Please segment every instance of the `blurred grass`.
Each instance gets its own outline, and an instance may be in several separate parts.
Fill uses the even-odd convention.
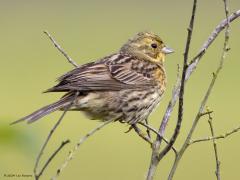
[[[55,113],[32,125],[21,124],[9,127],[9,123],[57,99],[61,94],[41,94],[42,91],[53,85],[55,78],[73,68],[52,45],[42,32],[47,29],[70,55],[74,59],[80,64],[97,59],[118,50],[127,39],[139,31],[150,30],[160,35],[169,46],[175,49],[176,53],[167,57],[166,66],[168,77],[168,84],[167,91],[159,107],[150,118],[151,123],[157,127],[170,97],[172,88],[176,78],[177,64],[182,64],[184,46],[186,35],[186,30],[190,16],[192,1],[175,1],[159,0],[147,1],[141,0],[123,1],[112,1],[108,0],[96,1],[72,1],[54,0],[50,1],[22,0],[0,0],[1,44],[0,65],[1,91],[0,98],[1,102],[0,147],[0,180],[3,173],[24,173],[31,174],[36,156],[49,130],[61,113]],[[132,132],[124,134],[128,127],[118,122],[110,125],[89,140],[80,150],[59,179],[144,179],[150,158],[150,148]],[[231,49],[208,104],[210,108],[214,110],[214,123],[217,135],[239,125],[239,102],[240,98],[239,69],[240,65],[239,56],[239,19],[231,24],[231,36],[230,41]],[[209,50],[196,71],[187,84],[184,120],[181,134],[176,145],[180,146],[197,111],[202,98],[211,79],[211,73],[216,69],[221,53],[223,36],[221,34]],[[70,138],[72,143],[66,146],[46,172],[43,179],[50,177],[63,160],[69,150],[80,137],[98,124],[98,121],[89,121],[80,113],[74,112],[68,114],[60,128],[58,129],[45,153],[44,158],[66,138]],[[215,163],[211,143],[196,144],[188,150],[179,166],[175,179],[214,179]],[[223,3],[218,0],[203,0],[199,2],[190,56],[194,56],[215,26],[224,18]],[[240,135],[235,135],[226,140],[219,141],[220,156],[222,163],[222,179],[239,179],[238,168],[240,146],[239,141]],[[160,165],[157,172],[157,178],[165,179],[173,158],[170,154]],[[203,118],[194,136],[197,137],[209,135],[208,125]],[[176,116],[175,111],[168,127],[167,135],[170,136],[175,124]],[[230,0],[230,7],[232,11],[240,8],[240,0]]]

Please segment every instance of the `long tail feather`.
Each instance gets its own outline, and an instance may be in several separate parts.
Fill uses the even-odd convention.
[[[38,110],[32,113],[31,114],[11,123],[11,125],[14,124],[18,123],[22,121],[28,121],[26,122],[31,123],[38,120],[44,116],[49,114],[55,111],[63,108],[68,106],[72,103],[73,99],[73,96],[68,96],[66,97],[65,97],[56,102],[49,105],[45,106]]]

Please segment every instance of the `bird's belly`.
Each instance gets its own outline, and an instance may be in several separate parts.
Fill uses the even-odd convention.
[[[159,103],[161,99],[161,94],[157,91],[153,90],[151,91],[146,91],[134,92],[129,94],[129,100],[124,103],[127,104],[123,106],[123,110],[124,114],[126,114],[124,121],[128,122],[130,124],[134,124],[137,122],[147,119],[150,114],[156,107]]]
[[[118,93],[113,91],[114,92],[93,92],[89,93],[85,96],[78,99],[75,104],[76,109],[83,111],[87,117],[93,120],[100,120],[104,121],[113,120],[118,120],[122,115],[121,111],[117,108],[119,104],[118,99],[120,98],[119,97]]]
[[[146,119],[152,111],[157,105],[160,101],[161,95],[158,91],[152,90],[138,90],[140,91],[132,90],[121,90],[123,91],[100,92],[92,92],[83,97],[79,97],[75,104],[76,109],[83,111],[91,119],[96,119],[104,121],[113,120],[118,120],[122,122],[126,122],[130,124],[133,124],[139,121]]]

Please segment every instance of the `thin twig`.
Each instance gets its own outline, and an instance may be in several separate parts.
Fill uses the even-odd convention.
[[[45,169],[46,169],[49,164],[54,158],[57,154],[66,144],[70,143],[70,140],[65,140],[67,141],[63,141],[61,144],[53,153],[48,159],[40,171],[38,175],[39,178],[43,173]]]
[[[34,168],[34,175],[36,180],[38,180],[40,178],[41,174],[37,173],[37,169],[41,158],[46,147],[48,143],[56,129],[60,124],[66,114],[66,113],[73,104],[73,103],[75,99],[78,95],[79,93],[77,92],[73,99],[73,100],[70,104],[70,105],[65,108],[64,111],[57,122],[55,124],[49,133],[39,153],[36,160]]]
[[[175,105],[177,101],[179,92],[180,90],[181,77],[180,76],[180,67],[178,63],[177,70],[177,75],[176,82],[173,88],[171,100],[170,100],[165,113],[163,118],[159,129],[159,134],[162,136],[157,137],[156,140],[156,146],[160,146],[161,142],[161,137],[164,137],[164,133],[169,119]]]
[[[213,113],[213,111],[207,111],[200,114],[201,117],[207,115],[209,115]]]
[[[55,40],[47,31],[44,31],[44,32],[49,38],[57,49],[61,52],[68,61],[70,63],[75,67],[76,67],[77,69],[78,65],[64,50]]]
[[[233,134],[238,132],[239,130],[240,132],[240,126],[236,128],[235,128],[232,130],[222,135],[217,136],[213,137],[215,136],[210,137],[202,138],[194,140],[192,140],[189,142],[189,146],[190,145],[201,142],[207,142],[213,140],[225,139],[226,138],[232,135]]]
[[[83,136],[75,146],[69,153],[67,157],[60,167],[57,171],[56,175],[51,178],[53,180],[54,180],[61,174],[63,170],[68,164],[72,159],[74,155],[79,148],[84,142],[98,131],[100,130],[107,125],[112,122],[114,121],[107,121],[102,123],[101,124],[92,130],[88,132],[85,136]]]
[[[180,72],[180,67],[178,63],[177,68],[177,75],[176,82],[173,88],[172,95],[172,96],[171,100],[170,100],[168,105],[166,111],[162,120],[162,122],[159,129],[158,134],[160,134],[160,136],[157,136],[156,141],[155,140],[156,147],[160,147],[162,139],[163,136],[164,138],[164,133],[169,119],[175,105],[178,99],[178,96],[180,89],[179,89],[181,81]]]
[[[216,173],[217,180],[218,180],[222,179],[220,177],[220,162],[219,158],[217,145],[215,139],[212,140],[213,144],[214,151],[216,163],[216,168],[215,175]],[[212,117],[210,113],[209,116],[209,117],[208,121],[212,137],[216,136],[215,135],[212,121]]]

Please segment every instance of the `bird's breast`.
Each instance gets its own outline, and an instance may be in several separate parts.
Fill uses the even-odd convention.
[[[156,83],[161,92],[164,92],[166,88],[167,78],[166,80],[166,75],[165,71],[163,67],[159,68],[158,68],[154,71],[153,76]]]

